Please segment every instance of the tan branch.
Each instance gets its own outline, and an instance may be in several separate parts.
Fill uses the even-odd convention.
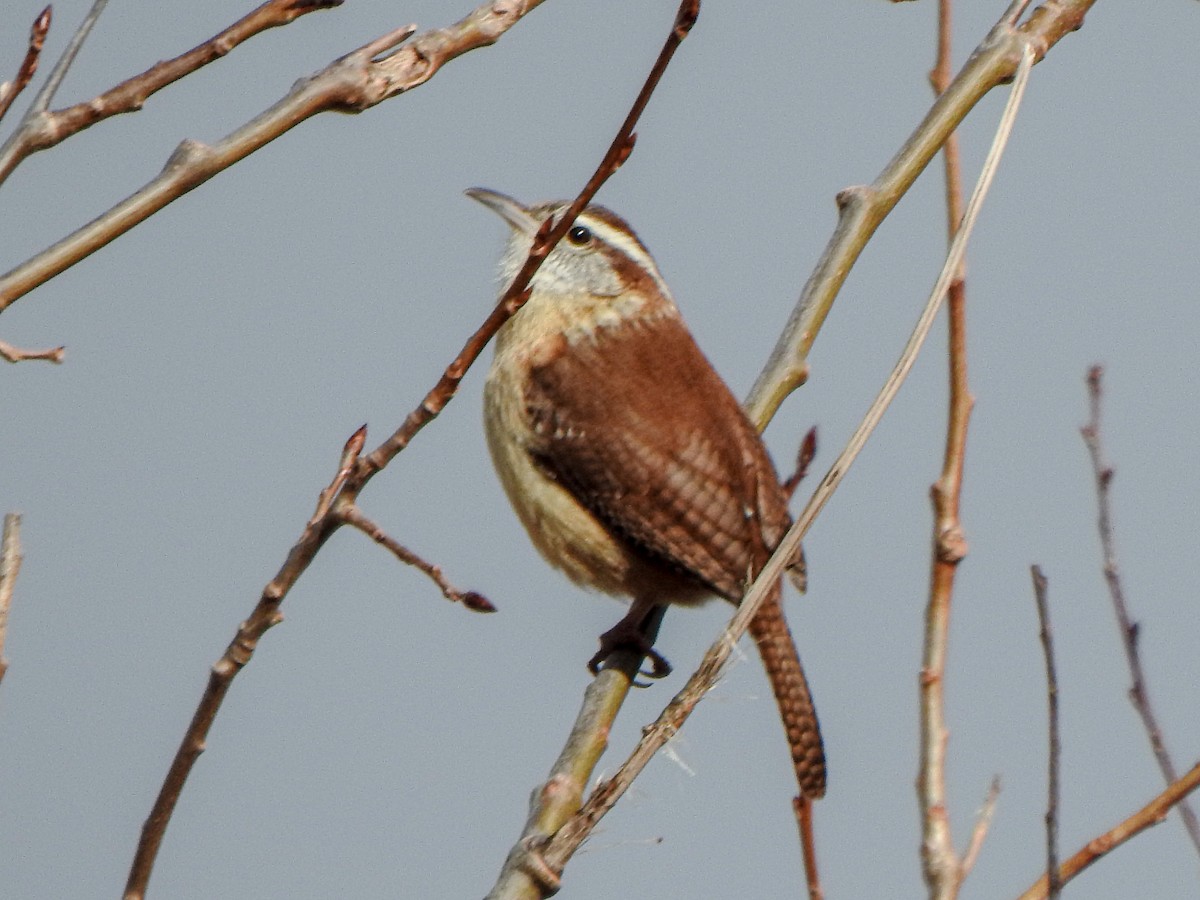
[[[1017,27],[1017,19],[1029,0],[1017,0],[979,46],[894,157],[870,186],[845,189],[838,195],[839,221],[764,369],[758,377],[746,404],[753,420],[763,428],[785,398],[808,378],[808,353],[843,284],[872,234],[979,100],[993,88],[1014,78],[1026,44],[1033,50],[1035,64],[1063,37],[1079,28],[1095,0],[1051,0],[1034,11],[1026,22]]]
[[[401,49],[395,50],[415,33],[415,25],[397,29],[344,56],[317,73],[298,82],[283,99],[211,146],[188,138],[178,146],[158,176],[99,217],[0,277],[0,312],[22,296],[126,232],[173,201],[306,120],[325,111],[357,113],[418,86],[430,79],[445,63],[475,48],[490,45],[543,0],[490,0],[453,25],[423,33]]]
[[[7,634],[7,626],[11,602],[22,561],[20,537],[20,528],[21,516],[16,513],[9,513],[4,516],[2,536],[0,540],[0,680],[2,680],[7,669],[7,663],[4,657],[4,646]]]
[[[0,340],[0,357],[6,361],[12,363],[29,360],[47,360],[57,364],[62,362],[65,355],[65,347],[61,346],[50,348],[31,350],[20,348]]]
[[[1200,763],[1198,763],[1143,808],[1103,834],[1091,840],[1059,866],[1059,879],[1063,885],[1102,857],[1148,828],[1164,821],[1170,810],[1200,785]],[[1049,886],[1047,876],[1043,876],[1021,895],[1019,900],[1045,900],[1048,896]]]

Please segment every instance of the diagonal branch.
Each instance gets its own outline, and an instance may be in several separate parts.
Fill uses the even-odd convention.
[[[0,313],[22,296],[126,232],[183,195],[318,113],[330,111],[358,113],[427,82],[445,63],[469,51],[492,44],[544,0],[490,0],[455,24],[422,33],[401,49],[395,49],[415,34],[415,25],[396,29],[329,64],[325,69],[298,82],[279,102],[211,146],[188,138],[178,146],[159,175],[99,217],[0,277]]]
[[[13,363],[29,360],[47,360],[57,364],[62,362],[65,354],[65,347],[61,346],[50,348],[30,350],[17,347],[0,340],[0,357],[8,362]]]
[[[27,157],[38,151],[47,149],[109,117],[140,110],[151,95],[208,64],[223,57],[241,43],[266,30],[287,24],[308,13],[341,5],[344,0],[268,0],[259,7],[209,40],[173,59],[161,62],[92,99],[61,110],[46,112],[50,97],[41,98],[0,150],[0,184]]]
[[[1016,0],[972,55],[872,185],[845,189],[838,195],[839,221],[746,403],[751,418],[762,428],[785,398],[808,378],[807,355],[835,299],[870,237],[966,116],[989,91],[1015,77],[1025,47],[1032,49],[1035,63],[1040,61],[1059,40],[1082,27],[1084,17],[1096,0],[1050,0],[1035,10],[1019,28],[1016,23],[1028,0]]]
[[[1117,559],[1114,528],[1111,515],[1110,489],[1115,470],[1105,461],[1101,438],[1102,368],[1094,365],[1088,372],[1087,381],[1090,405],[1090,419],[1080,430],[1091,460],[1096,486],[1098,506],[1098,526],[1104,562],[1104,572],[1132,679],[1129,697],[1144,726],[1157,762],[1167,784],[1177,780],[1176,769],[1168,751],[1148,691],[1140,656],[1138,624],[1132,620],[1125,598]],[[1185,800],[1177,807],[1193,845],[1200,853],[1200,824],[1189,802]]]

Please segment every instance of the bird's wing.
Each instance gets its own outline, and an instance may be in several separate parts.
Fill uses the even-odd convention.
[[[538,464],[608,528],[673,568],[683,571],[716,593],[736,601],[789,525],[785,500],[764,444],[738,403],[677,318],[665,317],[646,322],[624,321],[618,328],[601,328],[534,366],[525,399],[535,437],[531,450]]]

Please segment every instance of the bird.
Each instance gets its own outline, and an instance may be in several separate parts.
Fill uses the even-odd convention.
[[[601,205],[590,205],[580,214],[531,279],[529,299],[496,333],[494,356],[484,384],[484,428],[492,461],[512,507],[539,553],[576,584],[631,600],[627,614],[600,638],[600,649],[588,664],[593,673],[615,649],[632,648],[647,655],[653,678],[667,675],[671,666],[640,632],[644,620],[659,605],[693,606],[715,596],[737,604],[791,524],[786,495],[760,434],[691,335],[651,254],[624,219]],[[802,797],[817,799],[826,793],[826,763],[818,720],[799,655],[785,618],[778,582],[749,625],[779,708]],[[510,228],[499,268],[502,291],[511,284],[544,220],[561,216],[570,204],[559,201],[527,206],[497,191],[474,187],[465,193],[499,215]],[[790,560],[794,580],[805,581],[803,555]]]

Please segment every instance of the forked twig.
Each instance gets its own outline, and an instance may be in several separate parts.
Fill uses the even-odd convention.
[[[1132,680],[1129,697],[1143,724],[1156,760],[1167,784],[1177,781],[1177,771],[1169,753],[1149,695],[1140,656],[1138,624],[1131,618],[1125,597],[1118,564],[1111,511],[1110,490],[1115,471],[1105,460],[1101,437],[1102,382],[1103,368],[1094,365],[1087,374],[1090,413],[1089,422],[1080,429],[1092,464],[1098,502],[1098,526],[1103,558],[1103,568]],[[1178,810],[1193,845],[1200,853],[1200,824],[1189,801],[1185,800],[1178,804]]]

